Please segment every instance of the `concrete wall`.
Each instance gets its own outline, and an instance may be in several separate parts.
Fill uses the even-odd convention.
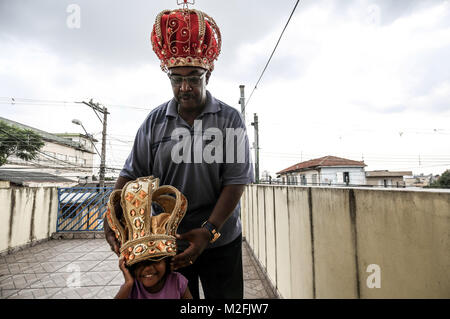
[[[2,208],[0,211],[0,218],[2,222],[0,224],[0,254],[8,251],[31,243],[37,241],[49,238],[56,230],[56,223],[58,204],[58,197],[57,188],[51,187],[34,188],[22,187],[0,188],[0,204]]]
[[[450,192],[371,189],[254,185],[248,185],[242,198],[242,216],[244,235],[270,280],[283,298],[450,298]]]

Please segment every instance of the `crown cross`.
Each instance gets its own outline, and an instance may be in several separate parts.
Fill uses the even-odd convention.
[[[183,7],[181,8],[185,9],[188,9],[188,5],[190,4],[193,5],[195,4],[195,0],[190,0],[192,1],[185,0],[181,1],[177,0],[177,5],[182,5]]]

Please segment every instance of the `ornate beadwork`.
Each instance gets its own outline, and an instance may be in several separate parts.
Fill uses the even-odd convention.
[[[151,36],[151,40],[153,49],[161,61],[161,67],[163,71],[167,72],[169,68],[179,66],[190,66],[201,67],[211,71],[214,69],[214,60],[217,60],[221,50],[221,38],[220,29],[212,18],[205,13],[198,10],[183,8],[185,9],[168,10],[164,10],[157,15]]]
[[[117,190],[113,191],[110,197],[106,214],[106,220],[121,244],[120,253],[125,259],[128,266],[143,260],[150,259],[159,259],[168,256],[174,256],[177,250],[175,235],[177,228],[185,213],[187,208],[187,200],[177,189],[171,186],[159,186],[159,180],[152,177],[145,177],[130,182],[125,185],[122,190]],[[155,216],[151,216],[151,206],[152,201],[161,206],[164,212]],[[119,220],[116,216],[115,211],[115,205],[120,201],[123,212],[123,219]]]

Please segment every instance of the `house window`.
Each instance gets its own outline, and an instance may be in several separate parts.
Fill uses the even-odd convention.
[[[350,183],[349,172],[343,172],[343,182],[347,185]]]
[[[305,177],[305,175],[301,175],[301,184],[303,185],[307,185],[306,175]]]
[[[316,185],[317,183],[317,174],[313,174],[312,177],[312,181],[313,185]]]

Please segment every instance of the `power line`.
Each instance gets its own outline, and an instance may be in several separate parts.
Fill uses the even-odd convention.
[[[28,105],[33,106],[37,105],[44,106],[78,106],[79,104],[83,104],[82,102],[72,101],[45,100],[35,99],[20,98],[8,97],[0,97],[0,104],[13,105]],[[146,111],[148,112],[151,108],[139,106],[134,106],[123,104],[108,104],[108,107],[125,108],[138,110],[142,111]],[[1,101],[1,99],[5,100],[7,101]]]
[[[245,112],[245,109],[247,105],[248,105],[253,94],[258,85],[266,70],[276,50],[285,31],[296,9],[298,5],[300,0],[297,0],[297,1],[293,9],[285,26],[282,31],[276,44],[264,68],[258,80],[249,97],[246,104],[245,104],[243,112]]]
[[[31,145],[23,140],[20,139],[11,134],[5,130],[0,128],[1,131],[11,137],[22,143],[25,143],[22,145],[25,145],[33,147],[35,150],[37,152],[47,157],[55,159],[55,160],[63,163],[65,164],[72,165],[74,164],[57,158],[51,155],[47,154],[34,145]],[[82,166],[77,166],[80,167]]]

